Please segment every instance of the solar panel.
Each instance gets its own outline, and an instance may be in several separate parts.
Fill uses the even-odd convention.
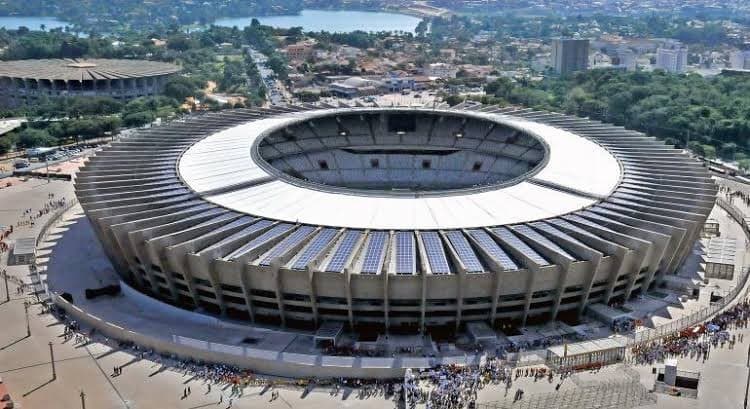
[[[229,259],[235,259],[258,248],[269,241],[278,237],[291,229],[294,225],[283,223],[277,225],[272,228],[249,242],[228,256]]]
[[[613,227],[618,226],[627,226],[627,225],[614,220],[603,216],[599,214],[588,211],[585,211],[580,213],[580,214],[590,218],[598,221],[607,225],[613,225]]]
[[[504,227],[502,227],[491,230],[495,233],[507,244],[531,259],[534,263],[541,265],[548,265],[549,263],[539,254],[511,232],[511,231]]]
[[[349,257],[362,233],[360,230],[348,230],[344,235],[329,262],[326,268],[326,272],[342,272]]]
[[[584,243],[564,232],[560,230],[548,222],[536,222],[532,224],[533,226],[551,234],[552,235],[568,241],[579,245],[589,247]],[[551,222],[557,221],[557,219],[550,221]],[[573,230],[576,230],[574,226]],[[591,234],[585,233],[583,233],[589,235]]]
[[[361,272],[368,274],[376,274],[380,272],[383,256],[383,249],[386,243],[388,237],[388,233],[384,231],[376,231],[370,233],[366,252],[364,258]]]
[[[433,231],[428,232],[424,232],[420,234],[426,253],[431,272],[434,274],[449,274],[450,270],[443,245],[440,237],[438,233]]]
[[[485,271],[475,252],[462,232],[453,230],[446,233],[446,236],[455,250],[459,258],[466,269],[466,271],[472,273],[481,272]]]
[[[310,243],[303,251],[300,255],[294,262],[291,267],[292,269],[301,270],[303,269],[322,252],[324,248],[328,246],[335,236],[338,230],[327,228],[321,231]]]
[[[549,248],[554,250],[572,261],[577,259],[567,251],[554,242],[530,227],[526,225],[521,225],[519,226],[514,226],[513,229],[517,231],[525,234],[526,236],[531,238],[535,241]]]
[[[596,237],[589,232],[565,220],[561,219],[551,219],[549,222],[559,227],[574,231],[580,234]]]
[[[604,230],[612,232],[614,232],[615,231],[611,229],[598,224],[576,215],[571,215],[569,216],[562,216],[566,219],[583,225]]]
[[[519,268],[515,262],[495,241],[486,231],[478,229],[474,230],[469,230],[468,232],[477,242],[481,248],[500,264],[503,269],[508,270],[518,270]]]
[[[414,237],[412,232],[406,232],[402,231],[396,233],[396,274],[416,274],[416,263],[415,250]]]
[[[263,258],[260,263],[260,265],[267,266],[271,264],[275,259],[283,255],[291,248],[297,245],[314,232],[315,228],[311,226],[302,226],[285,238],[271,249]]]

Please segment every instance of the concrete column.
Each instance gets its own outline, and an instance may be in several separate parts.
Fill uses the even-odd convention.
[[[252,294],[251,292],[252,286],[249,273],[246,269],[240,273],[240,280],[241,286],[250,318],[253,323],[255,322],[255,313],[253,304],[252,299]]]
[[[226,311],[227,307],[223,295],[223,291],[221,287],[221,281],[215,265],[213,262],[207,262],[202,258],[205,270],[208,272],[208,276],[214,291],[215,297],[218,305],[220,309],[220,313],[222,316],[226,316]]]
[[[426,258],[426,253],[419,232],[415,232],[416,245],[421,261],[422,266],[424,266],[421,276],[420,307],[420,317],[419,330],[421,334],[425,334],[426,324],[426,304],[428,281],[428,276],[432,274],[429,270],[429,264]]]
[[[279,311],[279,316],[281,320],[281,324],[282,328],[286,328],[286,320],[284,311],[283,292],[283,285],[280,272],[280,267],[277,261],[274,261],[270,267],[272,271],[271,273],[273,278],[275,296],[276,294],[277,307]]]
[[[200,306],[197,290],[195,287],[194,278],[193,276],[187,267],[186,258],[186,254],[184,250],[170,246],[165,248],[165,261],[166,259],[165,267],[172,270],[180,273],[184,278],[185,283],[195,306],[198,307]]]
[[[671,386],[676,386],[677,368],[677,359],[665,359],[664,376],[664,383]]]
[[[347,301],[348,311],[348,318],[350,326],[353,330],[354,325],[353,304],[352,298],[351,279],[351,270],[348,266],[344,270],[344,278],[345,296]]]
[[[502,287],[504,268],[485,251],[483,249],[475,239],[468,232],[468,230],[463,230],[464,236],[471,242],[472,242],[480,257],[485,263],[489,269],[488,273],[493,275],[493,286],[490,318],[490,326],[494,327],[497,316],[497,310]]]
[[[387,334],[390,328],[389,305],[389,292],[390,272],[390,268],[384,268],[384,272],[383,289],[384,290],[383,297],[383,302],[384,318],[386,334]],[[394,236],[393,231],[389,232],[390,237],[388,242],[392,244],[393,240],[395,240]],[[392,245],[388,247],[392,249]]]
[[[320,318],[318,309],[317,294],[317,288],[315,280],[316,278],[316,270],[313,266],[309,266],[305,269],[307,270],[309,286],[309,293],[310,301],[313,313],[313,317],[316,328],[319,324]]]

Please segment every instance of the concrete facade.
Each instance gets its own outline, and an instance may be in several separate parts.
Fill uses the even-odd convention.
[[[347,237],[352,229],[338,228],[324,241],[317,238],[332,226],[307,226],[248,215],[215,205],[183,184],[176,164],[186,149],[209,135],[227,127],[306,108],[283,108],[225,111],[142,132],[116,142],[90,159],[76,177],[76,193],[105,249],[124,280],[142,292],[172,304],[266,324],[297,327],[316,326],[325,321],[340,321],[351,327],[368,326],[385,330],[406,329],[422,332],[432,327],[458,328],[468,322],[483,321],[493,325],[508,320],[524,326],[530,320],[553,320],[564,314],[580,315],[588,304],[624,300],[660,283],[665,275],[675,273],[697,239],[715,201],[716,188],[699,162],[651,137],[619,127],[583,119],[527,109],[486,107],[482,110],[550,125],[580,135],[607,149],[619,162],[623,171],[617,188],[608,196],[579,211],[521,224],[477,229],[485,234],[472,234],[467,229],[437,230],[438,238],[449,264],[454,267],[448,275],[432,272],[429,245],[435,241],[432,232],[413,231],[416,274],[395,274],[399,255],[398,230],[386,230],[378,274],[363,274],[361,266],[375,231],[365,230],[355,238]],[[481,272],[469,272],[458,242],[447,237],[457,231],[484,267]],[[517,264],[513,270],[480,241],[487,238]],[[313,243],[320,247],[301,269],[291,267]],[[326,271],[325,266],[336,256],[345,258],[341,272]],[[263,262],[271,254],[275,257],[267,264]]]
[[[84,97],[105,96],[120,100],[127,100],[140,97],[158,95],[170,77],[179,71],[179,67],[171,64],[132,60],[24,60],[16,61],[0,62],[0,106],[15,107],[42,102],[45,99],[68,97]]]

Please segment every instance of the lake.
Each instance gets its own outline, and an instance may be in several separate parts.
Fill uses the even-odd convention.
[[[32,30],[39,30],[41,25],[44,24],[47,30],[55,28],[65,27],[68,24],[53,17],[43,17],[21,16],[10,16],[8,17],[0,17],[0,28],[5,28],[9,30],[15,30],[22,26],[24,26]]]
[[[302,27],[304,31],[350,32],[358,30],[367,32],[372,31],[404,31],[413,33],[421,18],[401,14],[382,12],[345,11],[311,10],[302,10],[300,15],[265,16],[217,19],[215,25],[242,28],[250,25],[253,18],[257,18],[262,24],[279,28]]]

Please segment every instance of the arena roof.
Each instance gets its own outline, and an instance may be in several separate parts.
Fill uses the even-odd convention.
[[[0,77],[17,78],[25,79],[77,81],[94,80],[140,78],[172,74],[182,70],[179,66],[167,63],[142,60],[114,59],[29,59],[29,60],[0,61]]]
[[[160,235],[173,237],[176,243],[189,243],[195,256],[268,268],[283,266],[291,270],[315,269],[332,273],[351,271],[365,275],[447,274],[462,271],[480,275],[489,271],[540,268],[592,259],[592,254],[615,255],[629,249],[640,252],[650,244],[658,248],[659,268],[672,272],[690,246],[682,243],[692,240],[712,208],[716,190],[704,167],[685,153],[640,133],[582,118],[512,107],[366,108],[319,106],[293,106],[225,111],[200,115],[165,126],[141,131],[117,141],[91,158],[76,177],[76,192],[89,217],[104,227],[115,226],[118,232],[144,231],[161,223]],[[309,183],[309,178],[292,178],[269,169],[268,157],[258,156],[260,140],[278,139],[276,146],[298,155],[302,145],[365,138],[377,124],[384,139],[399,140],[382,122],[363,120],[362,130],[351,129],[349,119],[381,114],[428,113],[459,119],[439,122],[442,142],[433,140],[421,144],[431,149],[443,148],[443,141],[466,145],[477,141],[468,132],[460,137],[451,131],[464,118],[485,141],[489,133],[479,132],[472,120],[488,121],[503,129],[502,138],[521,132],[544,145],[543,154],[536,143],[533,156],[544,156],[520,172],[511,174],[508,182],[448,191],[410,192],[367,191]],[[209,219],[224,227],[184,238],[184,229]],[[519,152],[508,164],[523,163],[526,153],[511,143],[500,143],[502,154],[514,149]],[[316,120],[307,130],[311,140],[291,125],[313,118],[337,118],[333,121]],[[318,159],[304,158],[315,167]],[[144,221],[131,225],[124,221]]]
[[[463,115],[505,124],[534,135],[548,145],[549,157],[543,168],[531,177],[506,187],[446,195],[422,194],[406,197],[382,191],[374,195],[359,195],[345,190],[325,191],[293,183],[269,172],[261,166],[259,158],[251,154],[255,143],[272,129],[282,128],[301,119],[318,118],[347,113],[399,112],[416,113],[420,112],[456,114],[452,111],[384,108],[349,108],[282,114],[275,117],[251,122],[221,131],[198,142],[185,152],[179,163],[179,171],[183,182],[210,202],[244,213],[291,222],[340,227],[380,229],[434,229],[467,228],[518,223],[557,216],[590,206],[609,194],[619,184],[621,171],[617,160],[604,148],[589,140],[555,127],[496,114],[467,112]]]

